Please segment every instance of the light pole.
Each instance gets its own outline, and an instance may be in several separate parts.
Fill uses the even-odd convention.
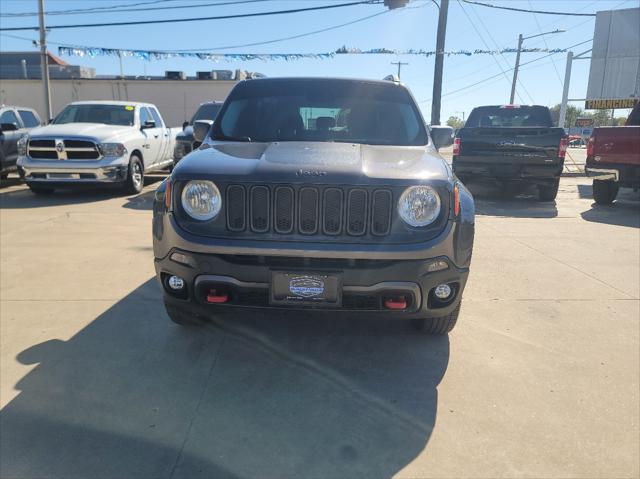
[[[545,35],[565,32],[566,30],[558,29],[556,30],[542,33],[526,37],[524,37],[521,33],[518,38],[518,44],[515,64],[512,84],[509,103],[513,105],[515,94],[516,88],[517,78],[519,67],[521,50],[523,41],[529,39]]]
[[[41,66],[42,78],[44,93],[44,97],[46,120],[47,124],[52,117],[52,113],[50,93],[50,84],[48,64],[48,56],[46,42],[46,32],[44,6],[44,0],[39,0],[38,4],[40,45],[41,55]]]
[[[410,64],[408,63],[407,63],[399,61],[397,62],[391,62],[392,65],[397,65],[398,68],[397,73],[398,79],[402,78],[401,77],[401,66],[405,66]]]

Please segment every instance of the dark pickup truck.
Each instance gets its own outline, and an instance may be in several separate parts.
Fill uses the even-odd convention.
[[[586,175],[593,178],[593,192],[594,200],[599,204],[611,204],[615,199],[620,187],[629,187],[637,190],[640,186],[640,103],[638,103],[632,111],[624,126],[614,127],[598,127],[594,129],[587,146]]]
[[[453,171],[464,182],[475,180],[490,180],[500,182],[506,189],[515,182],[537,185],[540,201],[555,201],[563,166],[567,143],[566,133],[563,128],[554,127],[549,109],[543,106],[504,105],[502,106],[481,106],[473,109],[464,127],[460,129],[454,141],[453,158]]]

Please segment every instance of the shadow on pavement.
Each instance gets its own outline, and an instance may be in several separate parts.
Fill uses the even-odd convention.
[[[63,189],[57,190],[51,194],[43,195],[37,195],[31,192],[25,184],[24,187],[19,189],[12,189],[4,192],[0,190],[0,208],[11,209],[16,209],[37,208],[98,202],[125,195],[119,187],[107,186],[97,188],[83,187],[75,189]],[[159,182],[164,179],[164,176],[149,176],[145,178],[145,187]],[[136,197],[134,196],[127,200],[130,201]]]
[[[425,448],[435,424],[438,385],[448,365],[449,337],[417,336],[405,322],[311,318],[306,315],[279,315],[267,318],[259,314],[224,316],[224,321],[192,329],[175,326],[165,317],[156,280],[151,279],[110,308],[68,341],[52,340],[30,348],[17,355],[22,364],[37,365],[15,387],[21,392],[0,413],[0,477],[264,477],[295,478],[306,477],[363,478],[390,477],[407,465]]]
[[[586,221],[602,223],[629,227],[640,228],[640,194],[629,188],[621,188],[618,193],[616,201],[611,205],[600,205],[593,203],[590,209],[581,213],[581,217]],[[581,198],[592,198],[592,185],[579,185],[579,193]]]
[[[477,215],[498,216],[524,218],[552,218],[557,217],[558,213],[555,202],[539,202],[537,188],[517,185],[511,185],[508,190],[502,189],[498,186],[490,183],[476,183],[472,182],[464,184],[474,196]]]

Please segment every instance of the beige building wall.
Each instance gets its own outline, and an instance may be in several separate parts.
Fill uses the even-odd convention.
[[[180,126],[184,121],[188,120],[201,103],[212,100],[223,101],[236,83],[235,81],[208,80],[131,80],[109,79],[70,79],[66,80],[51,80],[51,94],[53,115],[59,113],[64,106],[73,101],[96,100],[122,100],[147,102],[156,104],[168,125],[172,127]],[[0,80],[0,103],[30,107],[36,109],[43,119],[45,118],[44,94],[41,80],[23,80]]]

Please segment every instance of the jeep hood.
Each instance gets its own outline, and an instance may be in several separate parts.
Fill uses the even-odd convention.
[[[68,123],[66,124],[52,124],[36,128],[30,131],[30,137],[32,138],[45,136],[50,137],[59,137],[64,139],[66,137],[86,137],[100,141],[108,140],[130,132],[135,127],[129,126],[111,125],[92,123]]]
[[[347,183],[367,183],[369,179],[386,180],[447,180],[450,176],[450,170],[442,158],[432,146],[394,146],[323,142],[277,142],[269,143],[247,142],[215,142],[203,145],[183,159],[175,168],[172,177],[179,180],[220,178],[270,182]]]

